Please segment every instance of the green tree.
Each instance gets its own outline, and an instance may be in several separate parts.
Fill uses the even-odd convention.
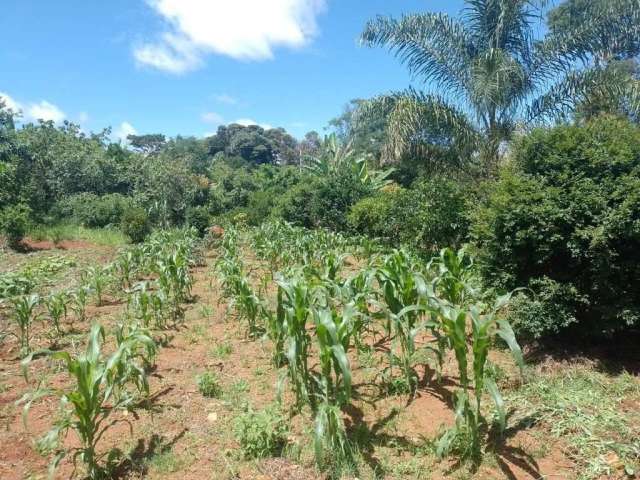
[[[592,44],[592,55],[584,60],[610,81],[594,86],[592,92],[587,92],[577,108],[576,115],[579,119],[587,120],[601,113],[611,113],[637,119],[637,101],[635,92],[639,89],[638,82],[640,70],[636,57],[640,54],[640,35],[638,35],[637,14],[640,4],[637,0],[566,0],[548,12],[547,18],[550,34],[560,38],[567,32],[578,32],[582,29],[596,29],[590,37]],[[609,85],[623,85],[628,92],[612,92]],[[611,21],[621,25],[617,28],[608,28]],[[594,18],[611,18],[611,20],[594,22]]]
[[[398,20],[390,17],[379,17],[367,24],[361,38],[364,45],[388,47],[408,68],[413,75],[428,83],[436,93],[411,89],[382,96],[371,102],[369,110],[388,112],[389,149],[396,158],[409,151],[426,158],[432,157],[434,145],[457,151],[458,166],[468,169],[476,165],[485,174],[495,172],[503,143],[509,140],[519,121],[548,117],[569,111],[591,91],[594,84],[605,86],[611,91],[626,85],[612,85],[610,79],[591,69],[578,68],[599,48],[599,33],[607,29],[615,30],[620,38],[627,35],[637,40],[640,21],[640,8],[633,11],[625,22],[619,22],[614,14],[592,17],[588,25],[571,26],[538,40],[535,35],[535,25],[543,12],[538,2],[527,0],[467,0],[459,20],[444,14],[431,13],[407,15]]]
[[[472,232],[479,249],[479,265],[487,283],[508,291],[523,285],[535,293],[530,302],[518,302],[514,311],[519,329],[534,336],[541,336],[559,332],[574,324],[574,332],[598,336],[602,333],[636,327],[640,322],[640,176],[640,128],[627,120],[608,116],[601,116],[583,125],[564,125],[548,129],[537,129],[514,143],[513,166],[502,171],[498,182],[491,184],[488,200],[478,208]]]
[[[129,134],[127,139],[131,147],[137,151],[145,155],[150,155],[159,153],[166,145],[166,137],[161,134],[149,134],[139,135]]]
[[[371,158],[377,166],[381,161],[383,147],[386,141],[386,116],[380,112],[375,112],[378,114],[365,117],[358,116],[361,106],[367,102],[362,99],[353,99],[345,106],[341,115],[333,119],[329,123],[330,129],[334,131],[341,142],[346,144],[350,143],[354,151],[358,154]]]

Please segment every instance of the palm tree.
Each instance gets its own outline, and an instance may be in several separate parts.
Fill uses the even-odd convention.
[[[485,174],[493,173],[500,158],[501,145],[510,139],[519,122],[546,119],[569,112],[589,91],[605,85],[619,94],[627,87],[609,78],[600,70],[584,68],[594,52],[602,49],[602,32],[609,32],[610,38],[626,36],[640,37],[640,0],[613,0],[597,15],[577,26],[536,39],[536,30],[541,27],[545,0],[468,0],[459,18],[437,13],[406,15],[399,19],[379,17],[367,24],[361,38],[364,45],[387,47],[407,67],[414,78],[421,79],[431,87],[429,91],[420,91],[412,88],[378,97],[368,103],[363,113],[382,109],[388,113],[388,135],[387,156],[397,158],[405,154],[429,156],[435,146],[455,150],[459,168],[467,168],[474,163]],[[627,22],[618,22],[623,8]]]

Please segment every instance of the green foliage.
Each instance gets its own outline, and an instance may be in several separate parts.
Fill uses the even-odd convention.
[[[565,330],[568,326],[584,335],[596,335],[632,327],[640,321],[640,279],[639,261],[640,233],[637,220],[640,216],[640,129],[627,121],[608,117],[601,117],[582,126],[561,126],[546,130],[540,129],[521,139],[514,149],[514,166],[504,171],[499,181],[494,185],[486,203],[478,211],[473,229],[476,242],[479,247],[482,270],[487,283],[508,290],[521,285],[532,289],[530,304],[519,299],[514,315],[521,330],[536,337]]]
[[[26,233],[30,222],[31,210],[26,204],[19,204],[12,206],[7,206],[0,211],[0,230],[5,235],[10,246],[15,248],[18,247]]]
[[[576,478],[588,480],[611,476],[633,478],[640,469],[640,425],[637,420],[637,410],[624,407],[632,402],[640,400],[640,383],[635,375],[626,372],[613,376],[578,365],[567,365],[563,367],[535,375],[521,388],[509,395],[509,402],[518,405],[526,412],[534,412],[542,421],[544,438],[560,439],[570,449],[572,459],[576,466]],[[615,463],[611,462],[612,457],[616,459]]]
[[[218,376],[213,372],[205,372],[197,377],[197,383],[198,389],[201,394],[206,397],[215,398],[219,398],[222,394],[222,388],[221,388]]]
[[[31,350],[30,346],[32,322],[38,317],[37,309],[42,301],[37,294],[32,294],[13,298],[11,302],[13,309],[13,318],[19,328],[19,335],[17,335],[20,342],[21,352],[24,355],[28,354]]]
[[[313,225],[339,231],[348,229],[346,217],[349,210],[356,202],[372,193],[373,189],[367,184],[362,182],[358,174],[348,169],[343,169],[333,175],[320,178],[311,198],[306,198],[313,218]]]
[[[637,44],[640,15],[635,1],[585,2],[606,7],[593,14],[588,13],[577,23],[566,22],[560,31],[553,31],[542,37],[534,34],[537,22],[548,2],[510,1],[467,1],[458,17],[432,12],[405,15],[398,19],[381,15],[367,23],[360,40],[367,46],[388,48],[417,77],[431,87],[425,92],[411,88],[379,97],[365,104],[365,115],[376,117],[386,112],[388,141],[386,149],[391,157],[418,156],[433,165],[433,170],[448,172],[458,170],[462,173],[494,174],[500,163],[502,142],[510,140],[519,122],[570,113],[584,98],[597,89],[619,98],[637,95],[637,85],[630,84],[627,77],[620,80],[591,67],[589,60],[601,52],[602,45]],[[443,165],[437,164],[443,150],[454,152],[455,157],[443,156],[450,161]]]
[[[320,180],[316,177],[308,177],[284,193],[278,200],[276,210],[276,215],[286,221],[299,226],[310,228],[316,226],[317,221],[312,201],[320,187]]]
[[[44,301],[46,306],[49,317],[54,326],[56,334],[60,335],[62,334],[61,321],[62,317],[66,318],[68,305],[70,299],[68,294],[64,290],[59,292],[50,294]]]
[[[139,207],[131,207],[123,213],[120,227],[124,234],[127,234],[133,243],[139,243],[143,242],[150,232],[151,228],[148,215],[146,211]]]
[[[132,206],[132,199],[121,194],[116,193],[99,196],[92,193],[82,193],[68,197],[56,205],[54,214],[61,219],[66,220],[71,219],[76,222],[87,227],[92,228],[119,225],[125,210]]]
[[[246,458],[252,459],[256,459],[280,455],[287,442],[288,432],[288,421],[283,415],[277,405],[272,405],[268,407],[254,412],[250,407],[247,412],[241,414],[234,420],[234,434]]]
[[[64,351],[42,352],[61,362],[70,382],[66,387],[58,389],[40,389],[22,398],[25,404],[25,418],[33,402],[44,396],[54,395],[60,399],[61,417],[54,424],[52,429],[38,441],[39,450],[53,454],[50,470],[52,476],[61,460],[72,450],[74,463],[78,458],[85,464],[87,477],[92,480],[104,478],[107,472],[101,461],[105,456],[110,464],[118,454],[117,450],[105,454],[98,453],[97,446],[103,435],[118,420],[110,421],[114,412],[135,409],[139,394],[148,395],[149,388],[144,367],[138,360],[141,354],[143,361],[148,360],[150,354],[155,353],[155,345],[152,339],[142,331],[135,329],[118,338],[116,350],[106,358],[101,352],[105,337],[104,328],[94,323],[88,336],[86,352],[77,356]],[[71,429],[80,441],[80,446],[69,448],[64,441]],[[32,359],[30,354],[22,363],[25,374]],[[145,354],[139,353],[141,346]]]
[[[199,237],[204,237],[206,231],[211,225],[208,211],[206,207],[200,206],[190,207],[186,210],[186,215],[185,220],[186,226],[190,227],[195,228],[198,233]]]
[[[355,204],[350,210],[348,218],[350,226],[358,233],[382,239],[395,246],[406,245],[427,254],[436,252],[447,246],[459,247],[466,238],[468,226],[467,213],[467,194],[464,190],[465,186],[459,182],[435,176],[421,181],[414,185],[410,189],[388,188],[372,197],[368,197]]]

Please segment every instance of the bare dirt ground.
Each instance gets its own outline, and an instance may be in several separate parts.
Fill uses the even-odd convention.
[[[233,418],[248,405],[258,409],[274,401],[279,374],[270,363],[271,348],[267,341],[248,341],[224,303],[219,304],[218,286],[211,267],[213,259],[209,256],[207,266],[193,269],[195,301],[187,306],[184,324],[172,330],[154,333],[163,343],[150,379],[151,399],[147,409],[116,419],[120,422],[107,432],[100,445],[103,452],[115,446],[129,455],[114,476],[125,479],[251,479],[296,480],[325,478],[314,467],[308,432],[312,424],[308,412],[292,417],[290,443],[284,458],[255,461],[244,460],[233,434]],[[352,407],[345,412],[345,421],[352,437],[357,438],[362,464],[357,478],[440,479],[575,479],[574,463],[565,455],[563,445],[535,427],[513,426],[487,455],[479,471],[472,473],[450,461],[437,461],[428,445],[440,432],[454,421],[452,405],[456,378],[455,371],[449,367],[441,384],[424,381],[415,397],[382,395],[374,382],[382,369],[379,361],[386,347],[383,342],[371,359],[353,356],[354,382],[357,395]],[[33,362],[29,384],[21,375],[15,340],[8,338],[0,347],[0,479],[45,478],[48,460],[37,453],[33,440],[48,430],[57,413],[58,399],[46,398],[33,405],[25,428],[17,401],[41,380],[60,387],[66,380],[53,363],[43,357]],[[106,306],[90,308],[88,323],[75,326],[86,332],[91,321],[98,321],[108,328],[115,324],[126,305],[114,297]],[[198,391],[195,377],[207,370],[217,372],[221,379],[224,393],[220,399],[205,398]],[[108,261],[115,251],[88,245],[67,245],[67,252],[80,251],[78,260]],[[82,335],[69,335],[59,342],[58,348],[84,349]],[[74,476],[73,462],[66,458],[54,478],[66,479]],[[43,325],[36,331],[36,343],[41,347],[51,346]],[[508,369],[509,362],[500,352],[492,360]],[[431,373],[425,368],[420,373],[427,379]],[[67,440],[69,445],[76,441],[71,434]],[[640,408],[635,402],[627,408]],[[291,396],[285,392],[285,403]]]

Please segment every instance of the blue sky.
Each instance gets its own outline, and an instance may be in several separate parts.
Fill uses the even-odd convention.
[[[399,14],[432,10],[457,14],[463,3],[457,0],[96,0],[2,0],[0,31],[0,93],[10,105],[21,109],[26,119],[42,116],[58,121],[65,118],[80,124],[87,131],[112,126],[115,133],[152,132],[201,136],[216,129],[218,124],[238,121],[283,127],[298,137],[311,129],[321,130],[351,98],[365,97],[408,86],[411,79],[403,67],[386,51],[359,47],[356,40],[366,21],[378,14]]]

